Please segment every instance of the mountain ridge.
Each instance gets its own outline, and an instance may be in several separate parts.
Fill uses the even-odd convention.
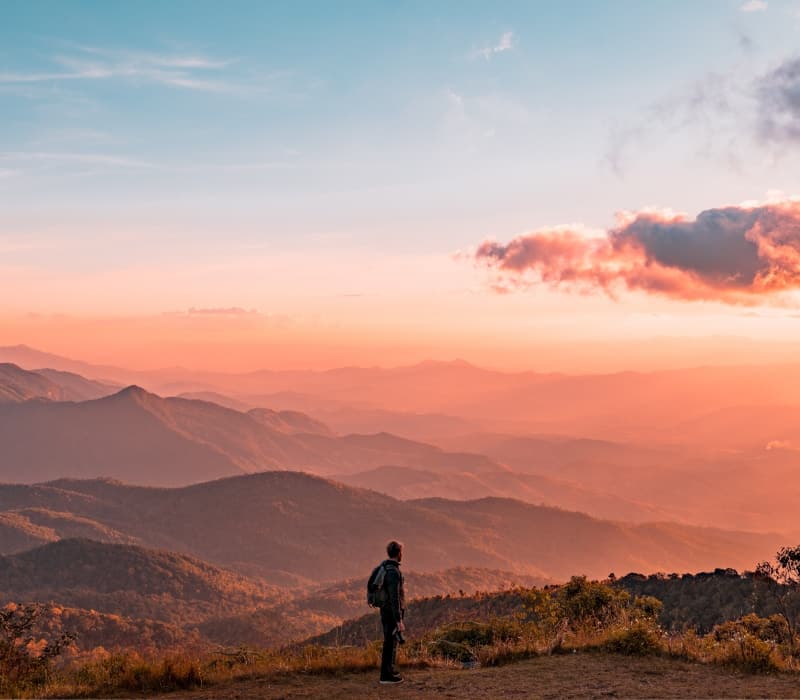
[[[371,570],[389,538],[406,541],[409,561],[418,572],[431,572],[458,565],[497,569],[558,580],[578,572],[604,578],[610,569],[624,571],[699,570],[714,565],[742,568],[769,556],[782,541],[781,536],[694,527],[670,523],[636,525],[592,518],[587,515],[508,499],[488,498],[465,502],[439,499],[404,501],[300,472],[277,471],[230,477],[179,488],[136,487],[96,480],[64,482],[34,487],[0,486],[0,501],[5,512],[15,513],[47,499],[51,510],[77,515],[135,539],[144,546],[175,551],[279,585],[343,580]]]

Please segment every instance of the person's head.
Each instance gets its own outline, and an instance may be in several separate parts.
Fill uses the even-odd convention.
[[[399,542],[393,540],[388,543],[386,548],[387,554],[389,558],[400,562],[402,558],[403,544]]]

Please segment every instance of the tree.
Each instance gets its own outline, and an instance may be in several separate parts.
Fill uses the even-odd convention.
[[[51,639],[37,638],[35,631],[37,619],[41,611],[41,605],[17,605],[12,603],[0,609],[0,691],[7,692],[28,685],[44,682],[52,659],[58,656],[75,638],[71,635],[62,632]]]
[[[800,545],[793,547],[783,547],[779,549],[775,557],[775,563],[766,561],[761,563],[756,567],[755,576],[760,592],[769,596],[774,600],[779,613],[785,620],[789,629],[791,655],[794,655],[796,638],[800,621]]]

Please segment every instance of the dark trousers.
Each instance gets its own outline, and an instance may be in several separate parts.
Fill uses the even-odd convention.
[[[397,625],[393,614],[389,608],[380,608],[381,620],[383,631],[383,645],[381,663],[381,678],[387,678],[393,675],[396,671],[395,665],[397,646],[397,640],[394,634]]]

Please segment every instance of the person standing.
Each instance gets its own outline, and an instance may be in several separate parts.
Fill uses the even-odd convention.
[[[394,684],[403,682],[402,676],[397,671],[395,665],[398,642],[404,643],[402,634],[405,630],[404,622],[405,610],[405,596],[403,576],[400,570],[400,563],[402,559],[403,549],[402,543],[393,540],[387,544],[387,554],[389,558],[383,563],[385,570],[383,585],[386,592],[386,596],[380,608],[381,621],[383,630],[383,645],[381,663],[380,684]]]

